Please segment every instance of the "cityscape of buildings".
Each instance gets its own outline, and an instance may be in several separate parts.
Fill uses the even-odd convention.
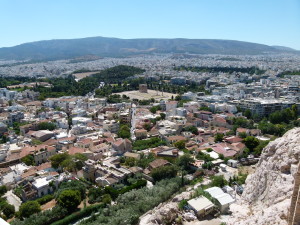
[[[253,173],[262,149],[269,141],[280,135],[261,129],[262,123],[271,123],[270,117],[273,113],[288,110],[292,113],[300,111],[299,99],[300,95],[299,86],[300,76],[282,73],[300,70],[300,56],[290,54],[235,56],[212,55],[164,54],[135,56],[130,58],[105,58],[87,62],[71,63],[67,60],[32,63],[28,62],[0,61],[0,75],[10,77],[30,77],[41,78],[64,77],[80,70],[99,71],[119,65],[135,66],[146,71],[135,76],[151,80],[165,82],[170,85],[185,86],[193,84],[197,86],[203,85],[205,92],[166,93],[159,90],[151,90],[147,84],[139,84],[139,89],[131,92],[135,95],[154,100],[145,104],[124,92],[113,94],[128,95],[130,100],[111,104],[107,98],[93,95],[79,96],[66,96],[38,100],[40,93],[30,89],[36,85],[50,88],[52,84],[47,82],[24,83],[0,88],[0,184],[6,187],[5,199],[17,213],[24,203],[56,193],[62,183],[75,180],[99,189],[109,187],[120,190],[130,184],[129,179],[141,179],[146,181],[146,188],[152,188],[159,180],[157,173],[162,168],[170,168],[174,165],[178,165],[175,175],[186,179],[190,188],[189,195],[179,201],[183,206],[182,210],[177,209],[176,214],[185,221],[200,221],[209,215],[221,222],[220,215],[229,215],[230,205],[240,198],[247,175]],[[261,74],[238,72],[191,72],[180,67],[189,67],[256,68],[265,72]],[[203,191],[206,193],[193,197],[192,191],[211,182],[211,186]],[[67,164],[55,164],[56,155],[63,155],[69,160]],[[49,207],[42,204],[42,211],[47,210],[59,203],[51,199],[53,205]],[[163,170],[162,178],[169,178],[173,175],[166,176],[168,170]],[[152,224],[143,217],[140,224]],[[296,124],[298,120],[297,113],[292,117]],[[225,179],[222,184],[215,182],[216,179]],[[17,216],[5,215],[6,220]],[[99,84],[100,89],[107,84]],[[276,129],[281,127],[275,123]],[[184,163],[184,157],[189,159]],[[26,86],[26,90],[21,89]]]

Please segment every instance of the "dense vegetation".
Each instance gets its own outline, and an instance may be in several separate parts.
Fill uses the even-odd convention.
[[[146,186],[147,185],[147,181],[142,179],[138,179],[140,180],[137,180],[133,183],[118,190],[114,189],[115,188],[107,187],[103,188],[99,187],[96,188],[94,187],[90,189],[89,190],[88,195],[89,199],[89,203],[102,202],[111,202],[107,200],[111,198],[115,199],[120,195],[130,191],[134,189],[138,189]]]
[[[76,153],[75,155],[70,155],[67,153],[60,153],[52,156],[49,159],[53,168],[57,169],[59,168],[63,168],[68,171],[71,172],[73,172],[81,169],[83,165],[84,161],[88,160],[86,159],[88,158],[84,155],[80,153]]]
[[[133,149],[136,150],[144,150],[144,149],[157,147],[162,145],[166,145],[166,142],[157,137],[151,137],[153,138],[142,140],[138,140],[133,143]]]
[[[174,179],[164,180],[158,182],[150,189],[145,187],[140,189],[131,191],[119,196],[116,200],[116,204],[108,207],[107,209],[101,210],[97,216],[94,216],[80,223],[82,225],[86,224],[93,225],[99,225],[103,224],[108,225],[133,224],[137,223],[140,216],[149,210],[153,208],[159,204],[169,199],[171,195],[178,191],[179,191],[181,182],[180,183],[180,178],[172,178]]]
[[[42,122],[38,124],[38,127],[37,125],[38,130],[49,130],[51,131],[55,129],[56,127],[56,125],[54,123],[50,122]]]
[[[71,75],[65,78],[57,78],[44,80],[52,84],[52,88],[47,88],[40,86],[34,88],[35,91],[39,91],[41,94],[40,99],[43,99],[47,97],[57,97],[71,95],[85,95],[90,92],[94,91],[100,84],[100,82],[104,82],[107,84],[111,84],[121,82],[130,77],[137,74],[144,72],[144,70],[135,67],[129,66],[120,65],[115,67],[109,68],[98,73],[84,78],[76,82],[74,77]]]
[[[280,111],[273,112],[273,113],[269,115],[269,122],[266,118],[262,120],[258,123],[258,128],[261,130],[263,134],[269,134],[274,135],[281,136],[287,131],[293,128],[293,127],[297,127],[300,126],[300,121],[296,119],[298,119],[298,113],[297,106],[295,105],[290,108],[285,109]]]
[[[236,72],[252,74],[263,74],[266,72],[263,70],[258,69],[260,68],[254,67],[241,68],[237,67],[194,67],[180,66],[173,69],[180,71],[186,70],[184,71],[201,72],[217,73],[219,72],[228,73],[232,73]]]
[[[284,77],[286,75],[300,75],[300,71],[298,70],[296,71],[286,71],[279,74],[277,75],[280,77]]]
[[[0,88],[4,88],[11,85],[16,85],[26,82],[35,82],[36,80],[35,78],[25,77],[0,77]]]

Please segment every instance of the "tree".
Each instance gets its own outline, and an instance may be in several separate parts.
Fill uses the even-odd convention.
[[[244,141],[245,144],[247,148],[250,148],[248,149],[252,152],[256,146],[257,147],[259,144],[259,140],[256,138],[252,136],[249,136],[245,138]]]
[[[161,110],[161,107],[159,106],[153,106],[150,108],[150,112],[154,114],[157,112],[155,111]]]
[[[75,162],[76,169],[79,170],[84,166],[84,162],[88,159],[86,155],[79,153],[77,153],[72,157]]]
[[[159,181],[163,179],[170,178],[172,178],[176,176],[177,174],[177,168],[173,165],[168,165],[170,166],[159,167],[161,168],[156,168],[151,171],[151,175],[154,180],[155,181]]]
[[[76,164],[74,160],[70,157],[69,157],[63,161],[63,162],[59,165],[67,171],[72,172],[76,171]]]
[[[0,186],[0,196],[3,196],[7,191],[7,187],[5,185],[1,185],[3,186]]]
[[[72,212],[76,210],[81,201],[81,196],[79,191],[77,190],[65,190],[61,192],[56,200],[57,200],[58,205],[66,209],[70,212]]]
[[[294,120],[296,120],[298,117],[298,109],[297,105],[293,105],[291,109],[292,111],[292,115]]]
[[[145,123],[143,126],[143,128],[149,132],[151,129],[151,124],[149,123]]]
[[[51,157],[49,159],[53,168],[58,169],[56,168],[60,167],[63,161],[69,158],[69,154],[67,153],[61,153],[54,155]]]
[[[26,218],[32,215],[32,214],[39,213],[41,210],[40,204],[36,201],[28,201],[24,203],[20,206],[19,213],[21,218]]]
[[[183,140],[181,140],[174,143],[174,145],[175,147],[181,150],[185,149],[185,141]]]
[[[26,156],[21,159],[21,161],[27,165],[27,166],[31,166],[35,165],[35,163],[33,155],[30,154]]]
[[[110,204],[112,200],[110,195],[108,194],[104,194],[102,197],[102,202],[105,204]]]
[[[14,217],[13,216],[15,213],[15,207],[12,205],[7,203],[2,206],[2,211],[4,215],[8,218]]]
[[[190,127],[185,128],[185,130],[190,132],[196,135],[200,134],[199,133],[197,127],[193,126],[188,126]]]
[[[257,155],[261,155],[262,150],[267,146],[270,141],[260,141],[258,147],[257,145],[254,149],[254,154]]]
[[[130,132],[130,128],[126,125],[122,125],[124,126],[121,126],[120,131],[119,129],[118,136],[121,138],[130,138],[131,134]]]
[[[214,158],[213,158],[208,154],[204,153],[201,151],[200,150],[196,156],[196,158],[200,160],[204,160],[205,162],[209,162],[214,160]]]
[[[206,169],[211,170],[213,167],[214,166],[211,161],[207,161],[203,164],[202,165],[202,169]]]
[[[60,193],[66,190],[76,190],[80,192],[81,198],[82,199],[84,199],[86,196],[86,187],[81,181],[75,180],[70,181],[64,182],[60,184],[58,192],[56,193],[56,197],[59,196]]]
[[[188,170],[190,168],[190,164],[194,163],[195,161],[190,154],[185,154],[181,156],[180,156],[177,161],[177,165],[181,167],[185,170]]]
[[[246,109],[244,113],[242,114],[246,117],[248,118],[246,119],[251,119],[252,115],[252,114],[250,109]]]
[[[54,123],[48,122],[42,122],[38,124],[38,127],[37,125],[38,130],[53,130],[57,127],[56,126]]]
[[[217,133],[214,138],[215,143],[216,142],[220,142],[223,141],[224,136],[225,135],[221,133]]]

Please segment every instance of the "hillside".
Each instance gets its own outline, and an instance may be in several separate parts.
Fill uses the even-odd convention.
[[[261,225],[270,224],[278,224],[282,225],[286,224],[289,216],[289,212],[294,185],[294,178],[299,166],[300,141],[299,137],[300,133],[300,128],[294,128],[286,133],[283,137],[277,139],[269,143],[267,147],[263,151],[260,160],[257,165],[256,172],[247,177],[246,185],[240,201],[230,206],[233,212],[231,217],[227,222],[227,224],[232,225],[238,224],[243,225],[248,225],[257,224]]]
[[[199,39],[124,39],[100,37],[90,37],[92,38],[73,39],[51,40],[26,43],[12,47],[0,48],[0,59],[6,60],[15,59],[47,60],[54,59],[66,59],[88,55],[93,55],[101,57],[121,57],[138,54],[161,53],[177,53],[212,54],[261,54],[267,52],[277,53],[284,52],[298,52],[287,48],[281,47],[281,48],[265,45],[253,43],[237,41],[227,40]]]

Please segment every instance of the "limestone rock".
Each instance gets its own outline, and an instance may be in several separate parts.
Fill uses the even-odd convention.
[[[255,173],[247,177],[244,191],[240,200],[231,206],[232,216],[227,219],[227,224],[237,224],[241,225],[246,224],[259,224],[263,225],[270,224],[287,224],[288,212],[291,201],[291,196],[293,191],[294,175],[296,173],[299,161],[300,149],[300,128],[294,128],[286,133],[283,137],[277,139],[269,143],[264,150],[257,165]]]

